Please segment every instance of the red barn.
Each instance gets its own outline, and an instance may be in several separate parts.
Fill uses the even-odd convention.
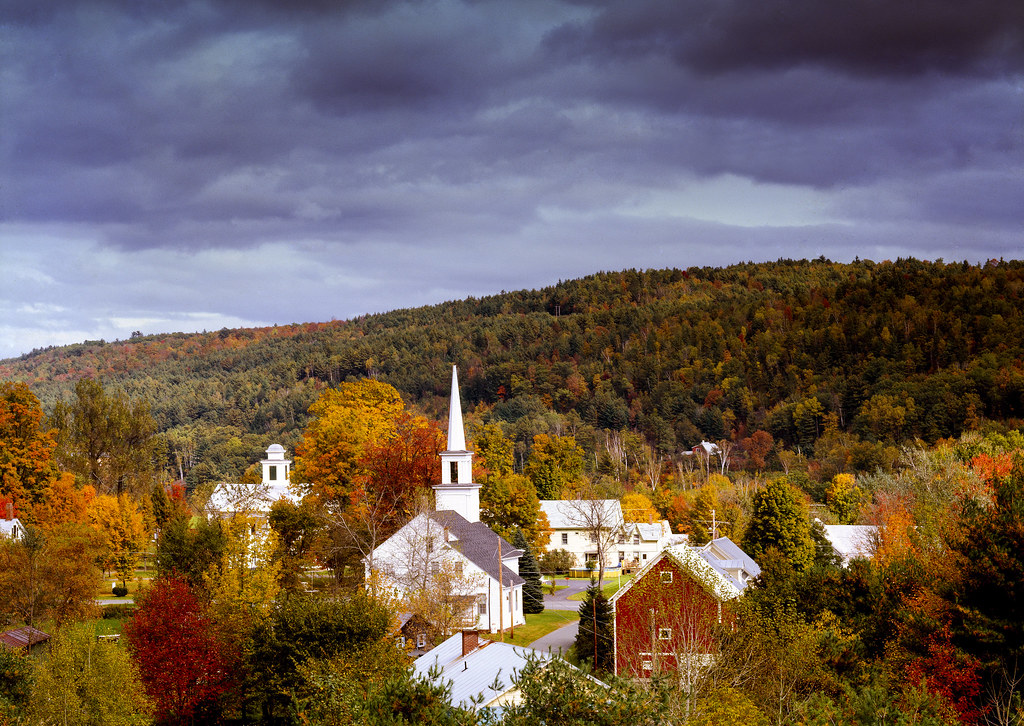
[[[636,577],[610,599],[614,620],[615,673],[620,676],[646,678],[657,672],[676,672],[682,677],[695,677],[711,662],[716,628],[731,617],[728,605],[760,571],[755,562],[726,537],[700,547],[680,545],[665,548],[638,573]]]

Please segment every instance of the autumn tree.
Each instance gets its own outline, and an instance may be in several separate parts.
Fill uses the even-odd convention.
[[[225,546],[219,561],[204,574],[206,589],[211,594],[212,615],[225,630],[240,641],[249,637],[256,624],[268,617],[280,588],[278,578],[281,564],[273,556],[277,548],[277,537],[273,529],[258,517],[237,513],[225,523]]]
[[[204,714],[217,712],[220,700],[234,687],[239,655],[235,646],[219,631],[202,602],[183,577],[159,577],[140,600],[133,617],[125,624],[124,633],[128,646],[139,669],[141,680],[155,708],[155,716],[159,723],[192,723]]]
[[[58,632],[51,645],[49,658],[40,664],[29,705],[32,722],[50,724],[81,724],[91,726],[143,726],[150,723],[150,705],[135,665],[127,653],[116,645],[96,638],[95,626],[87,624],[67,625]]]
[[[826,503],[829,509],[836,518],[840,524],[854,524],[858,518],[865,496],[861,489],[857,485],[853,475],[846,473],[839,473],[834,476],[826,492]]]
[[[294,591],[304,587],[299,575],[304,568],[314,563],[315,546],[324,526],[323,519],[310,497],[297,504],[287,499],[282,498],[272,504],[268,517],[268,522],[277,535],[278,549],[274,556],[280,563],[280,578],[282,590]]]
[[[39,401],[25,384],[7,381],[0,383],[0,499],[10,500],[26,523],[34,522],[33,507],[43,499],[47,488],[59,475],[53,455],[56,444],[56,433],[43,425],[43,413]]]
[[[771,481],[754,495],[753,512],[740,546],[757,562],[769,548],[776,548],[791,561],[794,567],[801,570],[809,566],[814,559],[814,545],[811,536],[809,517],[805,501],[784,479],[778,478]]]
[[[142,514],[135,502],[126,496],[99,495],[92,500],[87,511],[88,523],[104,536],[106,548],[106,555],[103,560],[104,569],[116,571],[124,587],[134,578],[135,569],[149,540],[149,534],[145,526]]]
[[[54,619],[58,624],[86,617],[95,610],[94,602],[101,575],[95,563],[103,550],[102,538],[96,531],[85,525],[66,524],[45,533],[35,528],[28,528],[24,537],[19,542],[0,538],[0,589],[5,595],[0,601],[0,614],[12,615],[30,624],[43,619]]]
[[[89,507],[95,496],[95,491],[92,486],[77,487],[74,475],[68,472],[62,472],[48,484],[42,499],[33,509],[33,516],[39,527],[45,531],[49,531],[63,524],[86,523]]]
[[[145,400],[132,400],[122,393],[108,394],[98,381],[83,378],[75,386],[73,398],[68,402],[58,402],[49,420],[58,431],[56,457],[61,468],[74,473],[82,486],[91,485],[98,493],[118,496],[126,493],[138,500],[148,497],[154,476],[154,452],[156,425]]]
[[[22,717],[31,693],[34,676],[33,660],[22,653],[0,645],[0,724],[12,726],[23,723]]]
[[[661,515],[651,502],[649,498],[642,493],[633,491],[624,495],[621,500],[621,506],[623,514],[623,518],[625,522],[633,522],[644,523],[659,522],[661,519]]]

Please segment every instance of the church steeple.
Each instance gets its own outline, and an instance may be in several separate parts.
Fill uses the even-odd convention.
[[[454,510],[471,522],[479,521],[479,493],[480,485],[472,482],[472,462],[473,452],[467,450],[461,408],[456,367],[453,365],[450,401],[449,424],[447,450],[440,454],[442,467],[440,484],[432,486],[435,492],[435,507],[437,511]]]
[[[448,436],[447,451],[466,451],[466,446],[457,375],[457,368],[453,364],[450,400],[450,405],[448,425]]]

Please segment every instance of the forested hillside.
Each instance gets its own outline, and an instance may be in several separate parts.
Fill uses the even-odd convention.
[[[612,432],[640,434],[655,453],[667,457],[702,440],[742,442],[762,430],[775,442],[771,455],[813,456],[823,478],[843,469],[870,471],[885,464],[887,448],[915,437],[929,443],[978,427],[1016,428],[1024,413],[1024,262],[993,261],[983,266],[915,261],[834,263],[823,259],[703,268],[602,273],[539,290],[514,292],[340,321],[184,335],[134,336],[129,341],[98,341],[42,350],[0,363],[0,379],[28,382],[47,411],[69,396],[75,380],[88,376],[135,399],[148,401],[162,437],[165,468],[186,474],[190,484],[239,473],[272,441],[295,445],[308,418],[307,409],[325,388],[367,375],[394,385],[411,405],[439,419],[453,363],[459,365],[463,401],[477,421],[502,421],[518,445],[520,463],[537,433],[572,431],[596,469]]]

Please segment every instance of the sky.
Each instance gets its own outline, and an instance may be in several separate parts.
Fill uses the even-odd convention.
[[[730,264],[784,258],[982,260],[1024,257],[1024,3],[1019,0],[565,0],[5,0],[0,6],[0,359],[84,340],[328,320],[546,285],[600,271]]]

